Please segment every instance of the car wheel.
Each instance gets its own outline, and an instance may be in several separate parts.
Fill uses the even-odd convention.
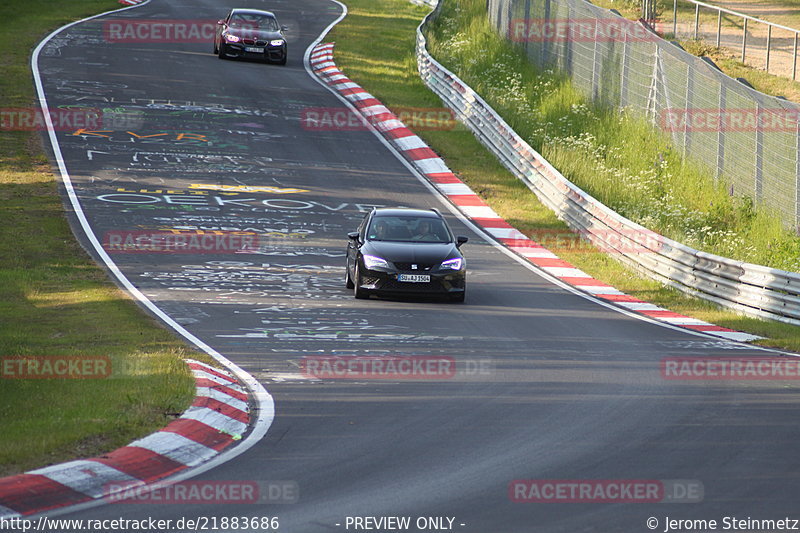
[[[349,269],[346,264],[346,278],[345,280],[347,289],[354,289],[355,285],[352,280],[350,276]]]
[[[224,43],[220,43],[218,51],[218,57],[221,59],[226,59],[226,46]]]
[[[216,56],[218,53],[218,48],[216,39],[215,39],[213,47],[213,52]]]
[[[360,275],[359,266],[356,264],[354,271],[355,271],[355,277],[353,281],[354,287],[354,294],[356,299],[364,299],[368,298],[368,294],[365,290],[360,287]]]

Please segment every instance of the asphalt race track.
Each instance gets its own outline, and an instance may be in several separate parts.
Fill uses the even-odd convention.
[[[659,362],[665,357],[759,356],[765,352],[671,329],[626,316],[557,287],[506,256],[452,215],[447,217],[456,234],[468,235],[469,288],[466,305],[420,300],[356,300],[343,284],[346,235],[372,206],[446,207],[369,131],[319,131],[302,119],[312,108],[342,108],[343,104],[305,72],[302,54],[341,10],[326,0],[259,1],[155,0],[144,6],[81,23],[62,32],[43,49],[39,64],[50,108],[68,106],[103,110],[102,128],[63,128],[57,135],[67,169],[95,234],[131,282],[182,326],[259,379],[275,398],[276,417],[265,439],[239,457],[195,479],[218,481],[286,481],[300,489],[297,502],[268,504],[115,504],[65,514],[63,518],[279,517],[282,533],[346,531],[346,517],[451,517],[453,530],[476,533],[649,531],[645,520],[669,518],[722,520],[726,516],[776,519],[800,515],[800,465],[797,388],[782,381],[679,381],[662,379]],[[233,7],[271,8],[290,29],[288,66],[221,60],[211,54],[212,42],[108,42],[107,22],[146,19],[215,21]],[[703,488],[702,501],[690,503],[515,503],[509,497],[509,484],[515,479],[662,480],[683,480]],[[453,359],[458,372],[440,379],[310,379],[302,373],[303,358],[329,356],[428,356]],[[219,234],[212,250],[165,253],[161,250],[113,250],[130,235],[170,231],[185,235],[199,230]],[[258,246],[236,254],[234,237],[258,232]]]

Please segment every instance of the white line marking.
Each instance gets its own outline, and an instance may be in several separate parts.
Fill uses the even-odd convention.
[[[214,399],[244,412],[248,412],[248,404],[244,401],[237,399],[222,391],[207,387],[198,387],[196,397],[205,397]]]
[[[435,185],[440,191],[446,195],[461,195],[474,194],[470,187],[463,183],[439,183]]]
[[[218,454],[215,450],[191,440],[178,434],[170,432],[157,432],[144,438],[131,443],[129,447],[138,447],[146,449],[187,466],[194,466]]]
[[[105,485],[112,482],[144,484],[141,481],[110,466],[95,461],[77,460],[42,468],[27,473],[41,475],[62,484],[78,492],[85,494],[94,498],[98,498],[104,495]]]
[[[642,311],[649,311],[664,310],[664,309],[656,305],[644,302],[616,302],[617,304],[628,309],[641,312]]]
[[[425,159],[415,160],[415,164],[417,164],[421,171],[426,174],[450,172],[449,168],[445,165],[441,158],[437,157],[433,158],[429,158]]]
[[[544,270],[553,275],[559,277],[570,277],[593,278],[590,275],[576,268],[572,267],[559,267],[541,266]]]
[[[195,420],[203,423],[217,430],[234,435],[242,435],[246,429],[247,425],[226,415],[205,407],[192,407],[180,418]]]
[[[399,137],[392,140],[397,145],[400,150],[405,151],[414,149],[419,148],[428,148],[427,144],[419,137],[416,135],[412,135],[404,137]],[[462,185],[466,186],[466,184],[458,184]]]
[[[499,218],[496,212],[493,211],[490,207],[486,206],[457,206],[468,216],[474,218]],[[489,234],[488,231],[482,231],[479,233],[485,234]]]
[[[226,378],[220,377],[204,371],[196,369],[192,369],[192,373],[195,378],[202,379],[206,379],[218,384],[226,386],[230,386],[238,384],[234,381],[231,381],[232,378]]]

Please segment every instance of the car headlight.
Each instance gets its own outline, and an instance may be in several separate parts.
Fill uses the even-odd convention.
[[[231,42],[239,42],[240,40],[240,38],[238,36],[230,34],[225,34],[224,38],[225,36],[226,41]]]
[[[462,268],[463,262],[462,258],[454,258],[445,261],[441,263],[441,268],[446,269],[460,270]]]
[[[368,255],[363,255],[363,259],[365,266],[369,269],[377,268],[379,267],[388,268],[389,266],[387,261],[382,258],[376,256]]]
[[[269,44],[272,46],[279,46],[283,45],[284,41],[283,39],[278,39],[274,40],[271,40]]]

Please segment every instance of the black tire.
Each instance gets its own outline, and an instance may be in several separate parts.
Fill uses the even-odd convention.
[[[225,48],[226,45],[224,43],[220,43],[218,51],[218,55],[219,59],[227,59]]]
[[[278,62],[278,66],[279,65],[285,66],[287,63],[287,58],[288,57],[284,56],[283,59]]]
[[[347,289],[354,289],[355,285],[352,280],[350,276],[349,269],[346,264],[346,281],[345,279]]]
[[[213,52],[216,56],[218,53],[218,48],[216,39],[215,39],[213,47]]]
[[[363,289],[361,289],[360,284],[360,273],[359,268],[357,263],[354,269],[355,273],[355,279],[353,280],[354,288],[354,295],[356,299],[367,299],[369,296],[367,292]]]

